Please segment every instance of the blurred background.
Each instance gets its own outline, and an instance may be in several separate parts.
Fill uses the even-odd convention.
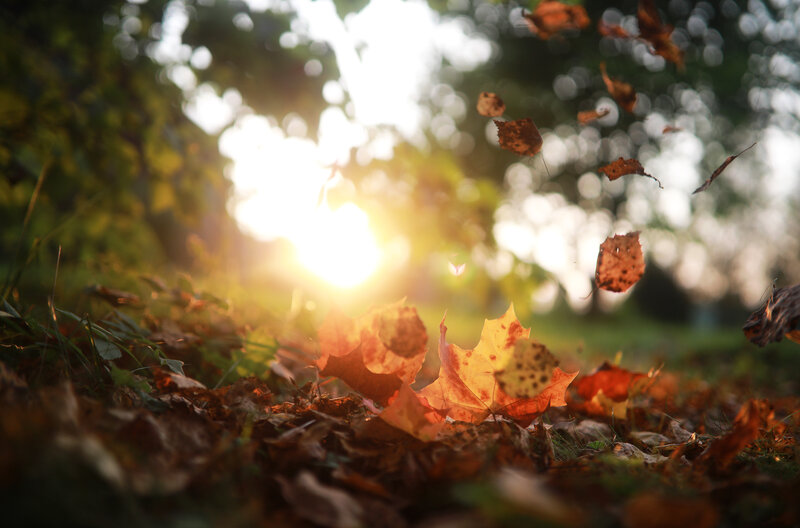
[[[523,17],[537,2],[465,0],[164,0],[52,2],[5,0],[0,7],[0,265],[4,297],[42,305],[49,294],[67,304],[93,282],[136,291],[142,274],[173,278],[184,272],[217,296],[232,298],[257,327],[262,307],[312,330],[333,302],[352,314],[403,297],[418,307],[431,335],[446,308],[455,337],[475,339],[483,317],[498,317],[512,301],[520,318],[554,348],[634,353],[639,348],[675,353],[687,344],[718,349],[748,346],[738,328],[774,287],[800,283],[800,5],[787,0],[657,1],[662,20],[675,28],[671,39],[686,53],[683,71],[652,52],[642,40],[601,37],[596,28],[601,19],[637,34],[636,2],[584,2],[591,26],[543,40],[530,32]],[[595,291],[593,279],[599,244],[608,236],[639,230],[648,268],[640,283],[623,295]],[[495,92],[506,101],[508,119],[532,117],[544,137],[542,153],[525,159],[498,148],[495,125],[474,110],[479,92]],[[621,156],[637,158],[665,187],[647,178],[628,176],[610,183],[596,169]],[[608,94],[598,67],[605,61],[610,76],[631,83],[639,95],[633,114],[623,111]],[[723,161],[754,142],[758,144],[731,164],[707,192],[691,194]],[[586,125],[577,124],[577,112],[608,107],[609,115]]]

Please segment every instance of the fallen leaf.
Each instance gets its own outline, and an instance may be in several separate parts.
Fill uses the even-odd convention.
[[[598,288],[613,292],[625,292],[640,279],[645,270],[645,264],[639,238],[639,232],[632,232],[625,235],[617,235],[608,238],[601,244],[597,262],[595,280]]]
[[[136,307],[141,305],[141,299],[135,294],[121,290],[113,289],[100,285],[94,285],[86,288],[86,292],[93,296],[100,298],[104,300],[113,306],[117,307],[122,306],[129,306]]]
[[[477,110],[480,115],[487,117],[498,117],[504,114],[506,107],[502,99],[497,94],[490,92],[484,92],[486,91],[480,93],[477,105]]]
[[[291,506],[295,514],[318,525],[335,528],[355,528],[364,525],[361,521],[363,510],[359,503],[351,496],[343,490],[322,484],[317,479],[311,472],[304,470],[299,473],[292,482],[279,475],[275,476],[281,487],[282,495]]]
[[[739,156],[757,144],[755,142],[737,154],[729,156],[712,174],[704,183],[693,192],[694,195],[700,192],[705,191],[727,166]]]
[[[661,20],[656,6],[654,0],[640,0],[638,5],[637,16],[639,31],[639,38],[649,43],[652,47],[652,52],[675,64],[681,69],[683,68],[684,54],[671,39],[671,34],[673,30],[672,26],[663,24]]]
[[[368,398],[385,404],[403,383],[410,384],[422,366],[427,348],[427,334],[415,308],[402,306],[403,300],[393,304],[372,310],[354,320],[333,309],[318,330],[321,356],[315,363],[323,376],[336,376]]]
[[[434,410],[422,402],[418,396],[409,386],[404,384],[400,388],[387,407],[379,414],[379,418],[391,425],[423,441],[431,441],[436,439],[444,424],[443,418]]]
[[[601,36],[615,38],[629,38],[633,36],[620,26],[621,25],[607,23],[601,18],[598,23],[597,29]]]
[[[720,516],[715,505],[708,498],[698,497],[665,496],[654,492],[643,492],[634,496],[625,504],[623,516],[624,526],[628,528],[663,528],[681,526],[696,528],[712,528],[718,525]]]
[[[605,362],[593,373],[582,377],[574,382],[573,386],[578,394],[585,400],[589,400],[601,390],[605,396],[617,402],[624,401],[637,392],[644,386],[641,382],[648,379],[647,374],[633,372]]]
[[[744,324],[743,329],[746,337],[752,342],[762,347],[771,342],[779,342],[784,336],[797,342],[798,327],[800,327],[800,284],[794,286],[775,289],[762,307],[752,313]]]
[[[629,460],[640,460],[646,464],[657,465],[668,461],[669,459],[664,456],[656,454],[655,455],[646,453],[630,443],[622,442],[617,442],[612,449],[612,453],[618,458]]]
[[[600,66],[603,79],[608,91],[619,105],[629,113],[633,113],[637,98],[637,94],[631,85],[625,82],[610,78],[607,74],[605,63],[601,61]]]
[[[553,370],[558,366],[558,361],[543,344],[528,338],[521,338],[516,341],[512,355],[506,367],[495,372],[495,377],[500,388],[507,394],[515,398],[530,398],[540,393],[543,388],[548,385],[552,377]]]
[[[639,161],[635,159],[625,159],[621,157],[615,161],[598,169],[599,172],[604,174],[608,177],[610,181],[614,181],[624,175],[631,174],[636,174],[645,176],[653,179],[658,183],[659,187],[663,189],[663,186],[659,180],[645,171],[643,167]]]
[[[532,13],[523,15],[529,28],[532,33],[545,40],[562,31],[584,29],[591,23],[584,7],[580,5],[569,5],[553,0],[544,0],[538,4]]]
[[[606,108],[599,109],[579,112],[577,118],[579,123],[582,125],[588,124],[590,122],[595,120],[606,116],[610,113],[610,109]]]
[[[533,156],[541,150],[543,142],[542,136],[530,117],[512,121],[504,121],[494,120],[495,125],[497,126],[499,143],[502,148],[523,156]]]
[[[697,460],[702,465],[712,465],[716,469],[725,469],[736,456],[736,455],[759,436],[759,430],[768,428],[774,417],[773,408],[767,400],[754,400],[744,403],[735,417],[731,430],[725,435],[713,441]]]
[[[546,375],[549,381],[543,384],[540,380],[542,364],[554,365],[553,361],[536,359],[531,343],[528,339],[530,330],[522,327],[515,315],[512,304],[505,314],[497,319],[485,321],[478,346],[471,350],[464,350],[454,344],[447,344],[445,337],[447,329],[443,319],[440,326],[439,354],[441,362],[439,377],[419,392],[429,405],[454,419],[476,423],[493,413],[505,415],[521,422],[528,422],[548,408],[565,405],[564,392],[577,373],[566,373],[556,366]],[[533,352],[535,356],[522,366],[531,365],[535,372],[513,375],[517,378],[512,385],[506,378],[503,383],[513,393],[526,395],[522,397],[510,395],[502,387],[496,376],[504,377],[503,373],[516,368],[515,352]],[[519,339],[527,341],[526,345],[516,346]],[[522,381],[517,380],[519,375],[526,378]],[[530,382],[530,387],[526,388],[524,381]],[[538,383],[534,389],[533,382]]]

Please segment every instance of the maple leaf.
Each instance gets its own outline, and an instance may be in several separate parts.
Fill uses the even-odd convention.
[[[672,26],[663,24],[658,13],[654,0],[640,0],[637,12],[637,19],[640,33],[639,38],[651,44],[652,48],[652,52],[677,65],[679,69],[683,69],[683,60],[684,52],[678,48],[671,38],[671,34],[673,30]]]
[[[756,145],[755,141],[754,143],[737,154],[729,156],[726,159],[711,175],[701,186],[694,190],[692,194],[696,194],[706,190],[720,174],[724,171],[727,166],[739,156]]]
[[[330,312],[318,331],[321,355],[316,364],[322,376],[336,376],[368,398],[384,403],[405,383],[410,384],[420,369],[427,349],[427,333],[414,307],[404,307],[402,301],[372,310],[354,320],[335,309]]]
[[[620,156],[617,160],[609,164],[599,168],[598,171],[606,175],[610,181],[614,181],[624,175],[631,174],[639,174],[653,179],[658,183],[659,187],[663,189],[663,186],[659,180],[645,171],[643,167],[639,161],[635,159],[625,159]]]
[[[569,404],[590,414],[611,415],[625,419],[629,399],[644,389],[650,377],[646,374],[633,372],[605,362],[594,373],[577,379],[573,386],[577,394],[586,402],[581,405]]]
[[[645,264],[639,238],[639,232],[632,232],[625,235],[617,235],[608,238],[601,244],[597,262],[595,279],[598,288],[613,292],[625,292],[642,277],[645,269]]]
[[[379,418],[391,425],[423,441],[432,441],[436,438],[444,425],[443,417],[421,400],[419,396],[406,384],[403,384],[392,399],[387,407],[379,414]]]
[[[477,105],[477,110],[480,115],[487,117],[498,117],[504,114],[506,107],[502,99],[497,94],[490,92],[484,92],[486,91],[480,93]]]
[[[548,39],[561,31],[585,29],[591,22],[584,7],[579,5],[569,5],[553,0],[544,0],[538,4],[532,13],[523,15],[526,22],[531,32],[543,39]]]
[[[606,116],[610,113],[610,109],[606,108],[603,108],[598,110],[583,111],[579,112],[577,116],[578,122],[582,125],[588,124],[590,122],[595,120]]]
[[[492,413],[508,416],[518,421],[530,421],[550,407],[565,405],[564,394],[568,385],[578,373],[568,373],[555,366],[552,357],[543,346],[529,340],[530,329],[524,329],[517,319],[512,304],[505,314],[496,320],[485,320],[478,345],[470,351],[446,342],[446,327],[443,319],[440,325],[439,354],[441,361],[439,377],[419,393],[431,407],[445,413],[453,419],[477,423]],[[533,353],[533,357],[526,357],[523,364],[521,355]],[[538,360],[534,357],[537,351],[541,354]],[[541,381],[542,376],[546,377],[546,382]]]
[[[509,121],[504,121],[494,120],[495,125],[497,126],[499,143],[502,148],[520,155],[529,156],[533,156],[540,151],[543,143],[542,137],[531,118],[524,118],[519,120]]]
[[[775,289],[762,307],[752,313],[743,326],[743,330],[747,338],[752,342],[762,347],[771,342],[780,341],[785,336],[794,341],[800,342],[800,284],[794,286]]]
[[[608,77],[604,62],[600,62],[600,67],[603,79],[608,91],[617,102],[628,112],[632,114],[636,104],[637,98],[637,94],[631,85],[622,81]]]

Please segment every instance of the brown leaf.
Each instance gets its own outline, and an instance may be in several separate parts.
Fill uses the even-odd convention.
[[[615,38],[628,38],[633,37],[627,31],[620,26],[616,24],[612,24],[608,23],[601,19],[598,23],[597,29],[601,36]]]
[[[89,294],[104,300],[113,306],[117,307],[122,306],[130,306],[135,307],[141,305],[141,299],[135,294],[121,290],[113,289],[100,285],[94,285],[86,289]]]
[[[577,118],[579,123],[582,125],[588,124],[590,122],[600,118],[604,117],[610,113],[610,109],[606,108],[599,109],[579,112]]]
[[[669,125],[668,125],[663,128],[662,133],[663,134],[665,134],[672,133],[681,131],[684,130],[680,127]]]
[[[287,502],[291,505],[295,514],[318,525],[335,528],[353,528],[364,525],[361,521],[363,510],[359,503],[351,496],[343,490],[322,484],[317,479],[310,471],[302,470],[292,482],[281,476],[276,477],[281,486],[282,493]]]
[[[622,81],[609,78],[606,71],[605,63],[601,61],[600,67],[604,82],[608,91],[620,106],[630,113],[632,113],[636,104],[637,98],[637,94],[631,85]]]
[[[654,1],[652,0],[640,0],[638,5],[637,16],[638,24],[640,33],[639,38],[651,44],[653,53],[661,56],[668,61],[672,62],[681,69],[683,68],[684,52],[677,47],[670,37],[673,30],[672,26],[664,25],[661,20]]]
[[[717,469],[723,469],[729,465],[736,455],[759,436],[759,430],[769,428],[774,417],[773,408],[767,400],[750,400],[742,406],[734,420],[732,429],[725,435],[713,441],[697,460],[702,464],[712,464]]]
[[[625,235],[617,235],[608,238],[601,244],[596,267],[596,283],[599,288],[613,292],[625,292],[642,277],[645,269],[645,264],[639,238],[639,232],[632,232]]]
[[[380,413],[379,418],[391,425],[423,441],[430,441],[435,440],[444,424],[443,418],[431,408],[421,401],[417,394],[407,385],[402,385],[388,406]]]
[[[661,495],[653,492],[641,492],[628,501],[624,509],[623,519],[625,528],[663,528],[681,526],[696,528],[712,528],[718,525],[720,516],[713,502],[706,498],[700,497],[674,497]]]
[[[487,117],[498,117],[503,115],[506,109],[506,107],[503,101],[497,94],[490,92],[484,92],[486,91],[480,93],[477,105],[477,110],[480,115]]]
[[[533,156],[541,150],[543,142],[542,136],[530,117],[512,121],[505,121],[493,120],[498,129],[498,137],[501,148],[525,156]]]
[[[754,143],[748,147],[737,154],[729,156],[712,174],[704,183],[693,192],[694,195],[700,192],[705,191],[727,166],[739,156],[757,144],[758,143]]]
[[[372,310],[354,320],[334,310],[329,313],[318,332],[321,356],[315,363],[323,376],[336,376],[368,398],[384,403],[398,390],[403,383],[410,384],[420,369],[427,350],[427,335],[423,324],[414,308],[402,306],[403,301]]]
[[[598,169],[598,172],[605,174],[611,182],[624,175],[631,174],[639,174],[653,179],[658,183],[659,187],[663,189],[663,186],[659,180],[645,171],[643,167],[639,161],[635,159],[625,159],[621,157],[615,161]]]
[[[785,336],[795,342],[800,324],[800,284],[794,286],[775,289],[762,307],[752,313],[743,326],[743,330],[747,338],[752,342],[760,346],[764,346],[769,343],[780,341]]]
[[[548,39],[561,31],[584,29],[590,24],[590,20],[583,6],[564,4],[555,0],[544,0],[538,4],[532,13],[524,14],[525,20],[531,32],[543,39]]]

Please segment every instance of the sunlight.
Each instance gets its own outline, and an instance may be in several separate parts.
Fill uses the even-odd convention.
[[[347,288],[363,283],[376,269],[380,261],[381,253],[370,229],[368,215],[353,203],[349,202],[333,211],[324,206],[318,210],[312,222],[307,224],[308,229],[294,238],[293,242],[297,249],[299,260],[308,270],[335,286]]]

